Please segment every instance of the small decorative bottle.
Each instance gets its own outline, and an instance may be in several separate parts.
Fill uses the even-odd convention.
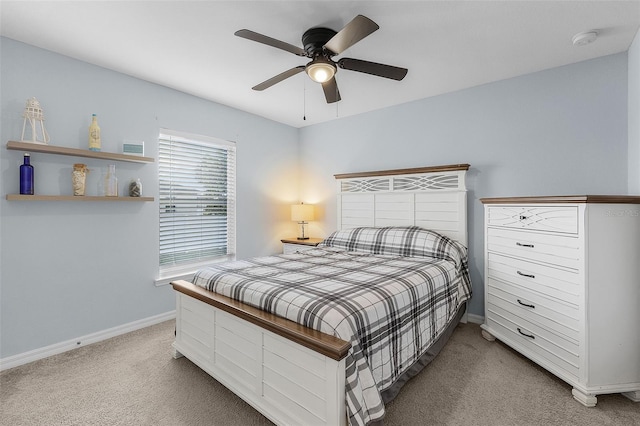
[[[77,163],[73,165],[72,177],[73,195],[76,196],[84,196],[85,194],[86,173],[90,172],[89,171],[85,164]]]
[[[24,161],[20,168],[20,194],[27,195],[34,195],[34,169],[30,162],[30,154],[25,152],[24,157]]]
[[[92,114],[92,122],[89,128],[89,150],[94,151],[101,151],[101,142],[100,127],[98,126],[96,114]]]
[[[142,184],[140,179],[139,178],[135,180],[131,179],[129,186],[129,196],[132,197],[141,197],[142,193]]]
[[[118,186],[115,165],[109,165],[107,173],[105,177],[104,190],[105,188],[105,196],[109,196],[118,197]]]

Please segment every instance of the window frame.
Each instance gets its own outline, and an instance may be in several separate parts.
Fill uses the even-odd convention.
[[[156,286],[165,285],[176,279],[190,279],[195,271],[206,265],[235,259],[236,251],[236,146],[234,142],[208,136],[194,134],[161,128],[158,135],[158,209],[158,277],[155,281]],[[194,256],[194,261],[175,261],[165,264],[161,264],[162,251],[161,246],[163,240],[162,235],[163,210],[172,205],[172,201],[166,199],[165,186],[163,182],[167,180],[166,167],[169,167],[169,174],[173,173],[171,164],[166,164],[162,153],[164,149],[163,144],[172,142],[183,145],[187,144],[196,149],[205,147],[205,151],[211,148],[225,150],[227,155],[226,168],[226,235],[226,254],[217,255],[209,257]],[[189,169],[190,165],[183,165],[176,168],[177,172]],[[205,205],[207,198],[201,198],[198,194],[197,200],[203,200]],[[187,206],[191,202],[185,201],[183,205]],[[201,217],[195,213],[192,218]],[[202,166],[194,164],[194,169]],[[193,161],[198,157],[194,156]]]

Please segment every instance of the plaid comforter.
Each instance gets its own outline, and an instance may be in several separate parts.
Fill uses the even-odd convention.
[[[338,337],[352,344],[346,359],[346,400],[350,424],[363,425],[384,417],[384,406],[380,393],[392,385],[424,352],[438,338],[460,306],[471,294],[465,247],[437,234],[414,227],[408,228],[362,228],[334,233],[318,248],[292,254],[263,257],[221,264],[201,270],[194,276],[194,284],[297,322],[303,325]]]

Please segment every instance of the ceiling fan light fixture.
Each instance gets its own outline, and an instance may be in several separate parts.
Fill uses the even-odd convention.
[[[324,83],[332,79],[336,72],[336,66],[331,62],[327,60],[318,58],[306,65],[305,71],[313,81],[320,83]]]

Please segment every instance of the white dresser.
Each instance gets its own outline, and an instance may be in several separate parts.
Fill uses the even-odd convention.
[[[640,401],[640,196],[570,196],[554,197],[482,198],[485,209],[485,322],[482,326],[484,337],[490,340],[497,338],[573,386],[573,397],[586,406],[596,406],[598,394],[620,392],[636,402]]]

